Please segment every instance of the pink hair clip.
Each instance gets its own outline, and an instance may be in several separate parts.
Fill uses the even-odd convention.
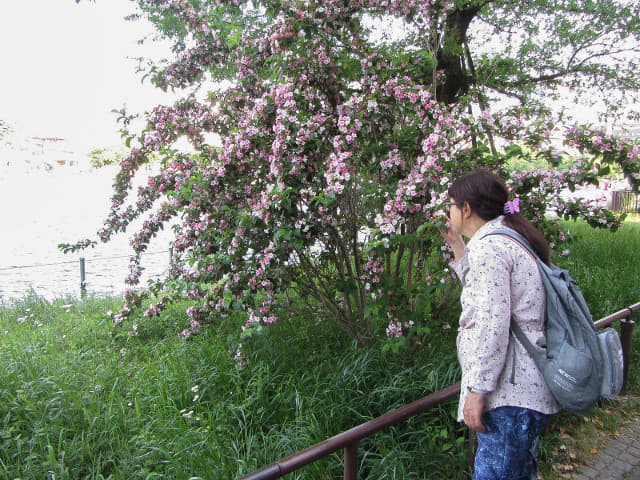
[[[519,198],[515,198],[515,199],[511,201],[507,201],[504,206],[504,213],[511,214],[519,213],[520,211],[519,205],[520,201]]]

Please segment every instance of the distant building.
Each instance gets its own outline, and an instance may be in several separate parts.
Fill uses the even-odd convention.
[[[34,147],[39,150],[43,156],[43,160],[52,165],[64,165],[73,166],[78,164],[78,156],[69,146],[67,140],[63,138],[53,137],[30,137]]]
[[[19,132],[12,132],[4,138],[0,148],[0,166],[28,171],[37,170],[44,170],[49,171],[54,168],[67,167],[90,167],[90,161],[86,155],[75,152],[66,138],[25,135]]]

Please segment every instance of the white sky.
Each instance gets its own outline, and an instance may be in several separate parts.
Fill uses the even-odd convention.
[[[126,106],[130,113],[142,112],[160,103],[170,103],[171,99],[146,81],[142,84],[142,75],[135,73],[138,56],[155,57],[169,55],[168,46],[147,42],[141,47],[136,41],[153,30],[149,23],[141,21],[124,21],[125,16],[135,11],[136,4],[128,0],[83,0],[78,4],[73,0],[0,0],[0,118],[10,124],[22,135],[65,138],[78,152],[87,152],[96,147],[118,148],[121,144],[117,115],[110,111]]]

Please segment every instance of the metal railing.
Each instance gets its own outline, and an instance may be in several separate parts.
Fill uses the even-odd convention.
[[[612,191],[612,202],[611,209],[616,212],[625,213],[640,213],[640,194],[630,191]]]
[[[38,269],[56,267],[79,263],[79,277],[80,295],[83,299],[87,294],[88,285],[87,278],[87,270],[86,265],[92,263],[109,262],[115,260],[129,259],[135,255],[132,250],[130,254],[124,255],[101,256],[86,258],[84,256],[74,260],[51,262],[23,265],[0,266],[0,284],[4,279],[7,284],[15,283],[15,279],[12,275],[22,270],[29,269]],[[173,247],[167,250],[148,252],[142,252],[139,256],[146,257],[161,254],[168,254],[168,261],[167,265],[162,272],[149,275],[149,278],[156,279],[166,276],[168,270],[173,262]],[[48,279],[45,284],[50,285],[54,284],[57,279],[55,275],[60,272],[60,268],[58,271],[47,277]],[[99,276],[103,270],[96,268],[88,273]],[[20,295],[10,291],[6,298],[14,298]],[[59,293],[63,295],[68,294],[72,295],[74,291],[68,290]],[[4,294],[0,287],[0,300]],[[111,292],[110,293],[117,294],[122,292]],[[109,264],[112,268],[113,263]]]
[[[238,478],[238,480],[271,480],[280,478],[305,466],[327,456],[340,449],[344,449],[344,480],[358,480],[358,441],[390,426],[394,425],[452,398],[456,397],[460,392],[460,383],[456,383],[402,407],[353,428],[248,474]],[[623,376],[623,392],[626,387],[629,363],[631,358],[633,327],[635,323],[631,318],[632,314],[640,310],[640,302],[601,319],[595,322],[596,329],[602,329],[620,320],[621,339],[624,365]]]

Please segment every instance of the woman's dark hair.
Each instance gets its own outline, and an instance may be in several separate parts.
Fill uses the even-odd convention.
[[[487,170],[478,170],[459,177],[451,185],[448,190],[449,195],[460,208],[467,202],[475,214],[484,220],[489,221],[503,214],[505,205],[509,198],[509,191],[501,177]],[[504,224],[525,237],[542,260],[546,263],[550,264],[550,251],[548,243],[540,231],[527,219],[521,213],[505,214]]]

